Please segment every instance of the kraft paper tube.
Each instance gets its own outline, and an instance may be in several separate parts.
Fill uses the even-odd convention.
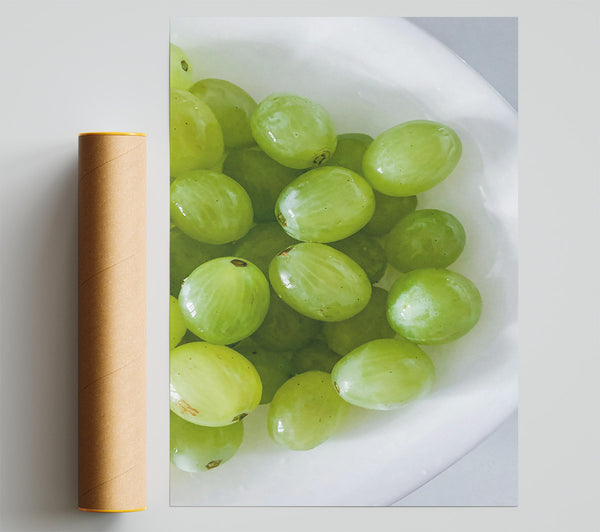
[[[146,505],[146,209],[145,201],[146,141],[144,133],[84,133],[79,136],[79,385],[79,473],[78,502],[80,511],[119,512],[143,510]]]

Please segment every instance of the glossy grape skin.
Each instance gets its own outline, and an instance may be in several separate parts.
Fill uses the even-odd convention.
[[[216,117],[222,129],[224,143],[225,147],[240,147],[253,145],[254,141],[250,127],[250,119],[257,105],[250,95],[238,86],[225,80],[217,79],[204,79],[192,85],[188,90],[208,105]]]
[[[373,236],[381,236],[387,234],[402,218],[415,210],[417,206],[417,196],[396,197],[388,196],[374,190],[375,202],[375,211],[373,216],[361,231],[364,233]]]
[[[480,317],[482,306],[481,296],[475,285],[467,278],[457,273],[443,269],[422,269],[409,272],[400,276],[393,285],[388,296],[388,320],[392,328],[406,339],[419,344],[443,344],[461,337],[474,327]]]
[[[197,267],[206,262],[215,258],[232,255],[232,245],[227,244],[223,245],[214,245],[203,243],[189,237],[176,227],[172,227],[170,231],[170,294],[176,297],[178,296],[184,279]]]
[[[343,357],[334,367],[331,374],[332,381],[341,398],[351,404],[364,408],[378,410],[390,410],[398,408],[428,392],[432,387],[435,377],[435,369],[431,360],[421,348],[402,338],[374,340],[358,347]]]
[[[351,170],[362,175],[362,161],[364,153],[373,140],[369,135],[357,133],[351,133],[349,134],[342,134],[337,136],[337,146],[335,151],[326,164],[329,166],[340,166]]]
[[[223,166],[223,172],[237,181],[248,193],[251,199],[256,222],[266,222],[275,221],[274,207],[278,197],[282,190],[299,175],[300,171],[283,166],[269,157],[258,147],[231,150],[226,159]]]
[[[269,264],[274,257],[282,251],[291,246],[299,242],[285,233],[279,224],[273,222],[271,223],[264,223],[255,225],[243,238],[236,243],[234,254],[253,263],[266,275],[268,275]]]
[[[223,174],[206,170],[198,170],[185,173],[171,184],[170,194],[171,210],[171,218],[178,228],[192,238],[208,244],[225,244],[242,238],[249,230],[253,222],[253,213],[250,198],[243,188],[234,180]]]
[[[234,349],[240,353],[245,357],[253,364],[260,376],[262,384],[262,393],[260,404],[266,404],[270,403],[275,393],[283,383],[287,381],[293,374],[291,360],[292,356],[292,352],[279,352],[267,350],[259,345],[251,338],[247,338],[239,343]]]
[[[290,379],[279,388],[270,404],[267,421],[269,434],[275,442],[289,449],[296,450],[307,450],[315,447],[331,437],[345,417],[349,406],[337,394],[333,387],[329,373],[318,371],[310,371],[295,376]]]
[[[177,177],[182,173],[189,170],[210,168],[215,166],[220,160],[223,155],[224,148],[222,131],[217,119],[209,107],[203,102],[187,91],[173,88],[170,99],[170,159],[171,177]]]
[[[187,56],[179,47],[173,44],[170,44],[170,89],[181,89],[186,90],[193,84],[193,74],[192,65]]]
[[[404,272],[416,269],[431,268],[444,268],[454,262],[460,255],[464,249],[466,238],[464,228],[454,216],[447,212],[433,209],[417,210],[403,218],[391,231],[386,240],[385,249],[390,264],[399,271]]]
[[[269,279],[274,290],[286,303],[298,312],[308,317],[322,321],[341,321],[349,318],[361,311],[367,304],[371,296],[371,284],[367,276],[358,264],[342,253],[324,244],[302,243],[294,246],[276,256],[269,267]]]
[[[187,327],[179,306],[178,300],[174,297],[170,295],[170,349],[172,349],[179,344],[185,334]]]
[[[295,239],[310,242],[327,243],[343,239],[355,233],[367,224],[373,215],[375,207],[375,201],[372,189],[360,175],[345,168],[328,166],[311,170],[299,176],[282,191],[276,203],[275,212],[277,220],[287,233]]]
[[[214,344],[227,345],[243,339],[255,332],[262,323],[267,313],[269,305],[269,284],[263,273],[251,263],[235,257],[223,257],[206,262],[191,273],[183,283],[179,297],[179,303],[188,328],[201,339]]]
[[[321,371],[329,373],[340,358],[340,356],[328,347],[327,343],[322,340],[315,340],[305,347],[299,350],[294,353],[291,361],[293,373],[298,374],[310,371]]]
[[[305,98],[290,94],[272,94],[261,101],[251,118],[251,127],[254,139],[267,155],[281,164],[290,168],[303,169],[323,165],[336,149],[337,139],[333,123],[326,110],[321,106]]]
[[[384,132],[376,138],[366,151],[363,160],[363,175],[375,190],[390,196],[411,196],[427,190],[441,182],[452,172],[459,160],[462,152],[462,144],[456,133],[449,127],[439,123],[425,120],[417,120],[398,125]]]
[[[330,243],[330,246],[340,251],[348,256],[356,262],[365,272],[373,284],[381,279],[384,274],[387,267],[387,260],[385,251],[382,245],[373,237],[361,233],[357,233],[349,237],[339,241]]]
[[[173,464],[183,471],[194,473],[211,470],[229,460],[237,451],[242,443],[243,435],[243,422],[238,422],[222,427],[207,427],[188,422],[170,411],[170,457]]]
[[[368,305],[358,314],[344,321],[325,324],[323,330],[329,348],[339,355],[344,355],[359,346],[372,340],[384,338],[393,338],[396,334],[387,321],[387,299],[388,293],[382,288],[374,287]]]
[[[170,362],[170,409],[185,420],[198,425],[214,427],[228,425],[241,420],[259,404],[262,392],[262,384],[258,373],[252,364],[243,356],[229,347],[202,342],[180,345],[171,351]]]

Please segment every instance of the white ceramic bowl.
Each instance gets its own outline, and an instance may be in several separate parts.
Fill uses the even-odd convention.
[[[362,132],[373,136],[401,122],[422,118],[440,121],[456,129],[463,143],[463,156],[453,174],[435,189],[419,195],[419,208],[439,208],[455,214],[464,225],[468,237],[464,254],[449,268],[468,276],[480,289],[484,304],[481,321],[468,335],[447,345],[423,347],[436,365],[437,381],[432,393],[399,411],[382,412],[353,409],[344,427],[335,437],[309,452],[295,452],[280,448],[270,440],[266,430],[266,406],[262,406],[245,419],[245,439],[236,457],[214,470],[194,475],[171,468],[171,504],[191,506],[300,505],[389,505],[420,486],[459,459],[496,428],[517,407],[517,121],[515,111],[474,71],[434,39],[403,19],[327,18],[173,19],[171,39],[189,54],[197,79],[210,77],[230,80],[247,90],[258,102],[271,92],[293,92],[316,100],[330,112],[339,133]]]

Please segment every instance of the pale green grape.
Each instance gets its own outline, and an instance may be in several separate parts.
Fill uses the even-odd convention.
[[[269,285],[263,273],[251,263],[235,257],[223,257],[206,262],[191,273],[183,283],[179,297],[179,302],[187,327],[200,338],[208,342],[224,345],[234,343],[247,337],[256,331],[265,318],[269,305]]]
[[[262,324],[252,336],[252,339],[266,349],[274,351],[287,351],[299,349],[309,343],[321,330],[322,322],[301,315],[280,299],[273,290],[271,293],[269,310]]]
[[[278,221],[289,235],[298,240],[326,243],[343,239],[357,232],[372,218],[375,207],[375,201],[372,189],[362,177],[353,171],[340,167],[325,167],[311,170],[299,176],[282,191],[276,203],[275,212]]]
[[[170,88],[172,89],[176,88],[186,90],[193,84],[193,74],[192,65],[185,53],[177,46],[173,44],[170,44]]]
[[[283,231],[280,225],[275,222],[270,223],[264,223],[255,225],[242,239],[237,242],[234,254],[239,257],[248,260],[254,264],[267,276],[270,262],[276,255],[285,249],[299,242]]]
[[[240,342],[234,349],[240,353],[248,359],[254,366],[259,374],[262,384],[262,394],[260,404],[267,404],[271,401],[277,389],[293,375],[291,362],[292,352],[280,352],[270,351],[262,347],[249,338]]]
[[[330,243],[330,246],[344,253],[356,262],[365,272],[373,284],[379,281],[384,274],[387,266],[387,260],[385,251],[381,244],[374,238],[362,233],[358,233],[339,241]]]
[[[330,376],[327,372],[315,371],[310,371],[293,377],[283,384],[275,394],[269,408],[267,424],[270,435],[276,443],[293,450],[306,450],[314,448],[332,436],[346,415],[349,406],[337,394],[332,385]]]
[[[295,352],[292,358],[292,369],[294,374],[298,374],[313,370],[327,372],[329,373],[340,358],[340,356],[329,348],[326,342],[320,340],[316,340],[305,347]]]
[[[243,188],[234,180],[223,174],[206,170],[195,170],[183,174],[172,183],[170,191],[171,213],[171,218],[178,228],[192,238],[208,244],[225,244],[236,240],[244,236],[250,229],[253,219],[253,213],[250,198]]]
[[[330,166],[338,166],[346,168],[362,175],[362,161],[364,153],[373,140],[369,135],[357,133],[343,134],[337,136],[337,146],[335,151],[326,164]]]
[[[195,424],[213,427],[228,425],[241,420],[259,404],[262,391],[262,385],[258,373],[250,361],[234,350],[225,346],[215,345],[205,342],[181,344],[170,352],[170,409],[185,420]]]
[[[308,317],[322,321],[342,321],[360,312],[367,304],[371,295],[371,284],[367,276],[358,264],[342,253],[324,244],[302,243],[291,247],[274,258],[269,268],[269,277],[274,290],[287,304],[300,313]]]
[[[172,227],[170,231],[170,294],[176,297],[179,295],[182,282],[195,268],[209,260],[223,256],[228,256],[232,254],[232,245],[214,245],[203,243],[189,237],[176,227]]]
[[[283,166],[266,155],[260,148],[252,147],[253,148],[231,150],[227,157],[223,166],[223,172],[237,181],[248,193],[252,201],[255,220],[261,222],[275,221],[274,207],[280,192],[298,175],[300,171]]]
[[[195,473],[214,469],[228,460],[236,453],[242,443],[243,435],[243,423],[239,422],[220,427],[207,427],[188,422],[171,412],[170,417],[170,457],[173,464],[180,469],[187,472]]]
[[[462,146],[459,137],[450,127],[434,122],[423,120],[417,120],[398,125],[379,135],[367,149],[363,159],[363,175],[375,190],[390,196],[410,196],[428,190],[442,181],[452,172],[461,156]]]
[[[257,105],[250,95],[238,86],[230,82],[219,79],[204,79],[194,84],[189,91],[207,104],[215,115],[222,129],[225,147],[238,147],[252,145],[254,141],[250,127],[250,118]]]
[[[328,346],[339,355],[344,355],[359,346],[372,340],[383,338],[393,338],[395,334],[387,320],[387,293],[383,288],[374,287],[369,303],[361,312],[347,320],[325,324],[323,330]]]
[[[170,296],[170,349],[172,349],[179,344],[185,334],[187,328],[176,297]]]
[[[397,408],[429,391],[433,384],[435,375],[434,365],[425,352],[419,347],[402,338],[395,339],[382,339],[374,340],[360,346],[343,357],[333,368],[331,376],[335,388],[342,399],[356,406],[377,410],[389,410]]]
[[[442,344],[456,339],[462,336],[475,326],[481,314],[482,302],[479,291],[469,279],[457,273],[443,269],[422,269],[405,273],[394,282],[388,297],[388,320],[393,329],[410,341],[420,344]]]
[[[256,143],[273,159],[285,166],[298,169],[310,168],[324,164],[336,149],[337,141],[334,125],[326,110],[321,106],[305,98],[289,94],[272,94],[261,102],[251,118],[251,129]]]
[[[183,172],[195,169],[205,169],[213,167],[218,163],[223,155],[224,148],[222,131],[217,119],[209,107],[203,102],[187,91],[172,88],[170,99],[170,159],[171,177],[177,177]]]
[[[466,237],[463,226],[454,216],[447,212],[433,209],[426,209],[413,212],[405,217],[392,229],[387,238],[385,247],[388,259],[391,265],[399,271],[404,272],[424,268],[444,268],[452,263],[457,259],[464,249]]]
[[[402,218],[415,210],[417,205],[417,196],[395,197],[387,196],[374,190],[375,202],[375,211],[373,216],[363,229],[362,232],[374,236],[381,236],[389,232]]]

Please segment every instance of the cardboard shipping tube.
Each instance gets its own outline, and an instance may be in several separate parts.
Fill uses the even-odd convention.
[[[78,505],[80,510],[102,512],[121,512],[143,510],[146,505],[146,197],[146,136],[138,133],[84,133],[79,136],[79,265],[78,292],[79,346],[78,388],[79,392],[78,429],[79,434]]]

